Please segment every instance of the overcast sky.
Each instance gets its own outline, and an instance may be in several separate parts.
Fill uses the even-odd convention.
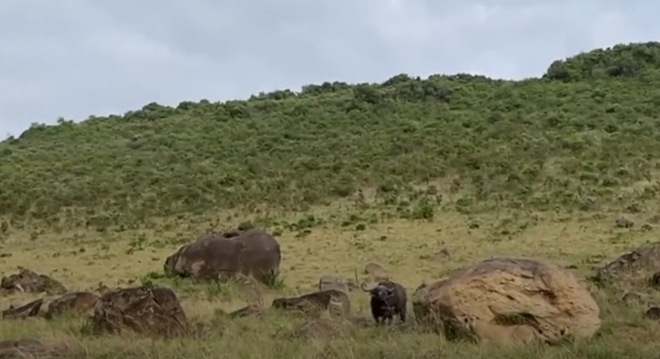
[[[299,89],[302,85],[326,81],[381,82],[399,73],[423,76],[436,73],[468,72],[503,78],[521,78],[541,75],[553,60],[596,48],[623,42],[660,40],[660,2],[633,0],[303,0],[0,0],[0,134],[19,134],[33,122],[53,123],[59,116],[79,121],[90,115],[103,115],[137,109],[150,102],[175,105],[184,100],[244,98],[254,93],[281,88]]]

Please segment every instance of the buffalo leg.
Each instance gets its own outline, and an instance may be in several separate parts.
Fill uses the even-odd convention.
[[[372,308],[372,315],[377,325],[378,324],[379,324],[380,317],[379,316],[377,312],[377,311]]]

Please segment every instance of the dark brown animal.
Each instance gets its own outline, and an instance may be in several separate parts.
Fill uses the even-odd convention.
[[[194,242],[182,247],[165,261],[164,270],[182,276],[202,279],[223,280],[234,278],[239,274],[252,277],[263,283],[267,283],[271,275],[278,273],[281,260],[281,250],[278,241],[270,234],[260,229],[254,229],[232,233],[213,233],[202,236]]]
[[[381,281],[372,285],[368,288],[366,283],[362,284],[362,289],[370,294],[371,297],[370,304],[372,315],[377,324],[385,321],[392,322],[394,316],[397,314],[402,322],[406,322],[406,313],[407,295],[405,289],[398,283],[390,281]]]
[[[340,308],[341,314],[345,317],[349,317],[351,309],[350,300],[347,294],[340,290],[331,289],[307,294],[298,297],[278,298],[272,301],[272,308],[305,312],[310,312],[316,310],[326,310],[330,311],[338,307]]]

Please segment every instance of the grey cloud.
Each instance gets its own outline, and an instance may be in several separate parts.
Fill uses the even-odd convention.
[[[382,81],[401,72],[422,76],[436,73],[468,72],[503,78],[521,78],[540,75],[553,60],[596,48],[623,42],[654,40],[660,37],[660,25],[653,17],[660,9],[660,5],[650,1],[596,0],[571,1],[565,0],[461,0],[318,0],[314,1],[292,0],[188,0],[97,1],[87,0],[6,0],[0,7],[0,132],[18,135],[33,122],[53,123],[58,116],[80,120],[92,115],[127,112],[154,101],[172,105],[184,100],[244,98],[256,92],[284,88],[299,89],[302,85],[326,81],[371,82]]]

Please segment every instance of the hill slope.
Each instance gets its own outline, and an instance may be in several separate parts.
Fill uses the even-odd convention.
[[[510,82],[466,75],[438,76],[422,79],[399,75],[379,84],[350,85],[338,82],[306,87],[299,94],[284,90],[252,97],[249,101],[182,103],[174,109],[153,103],[124,115],[90,119],[77,124],[65,121],[55,126],[36,125],[19,136],[0,143],[0,214],[29,215],[44,218],[69,208],[109,211],[142,217],[230,207],[266,204],[273,207],[296,208],[354,194],[359,188],[375,187],[385,194],[412,182],[450,183],[450,191],[460,191],[463,201],[473,206],[507,205],[550,209],[560,206],[590,209],[619,197],[625,188],[643,184],[642,190],[625,199],[654,198],[657,187],[652,180],[660,147],[657,116],[660,105],[660,76],[657,71],[659,43],[622,45],[581,55],[552,64],[544,78]],[[603,76],[588,76],[596,68],[611,68],[621,58],[640,59],[627,71],[609,71]],[[562,71],[579,75],[556,75]]]

